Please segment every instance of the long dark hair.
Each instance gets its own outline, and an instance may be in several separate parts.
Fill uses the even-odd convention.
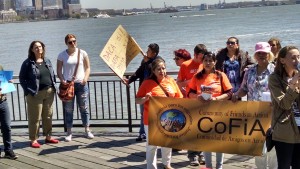
[[[209,52],[204,53],[203,58],[203,60],[208,57],[213,59],[214,62],[216,62],[216,55],[212,52],[209,51]],[[201,79],[205,73],[205,69],[203,68],[202,70],[197,73],[195,74],[197,75],[195,75],[197,79]],[[213,69],[214,73],[216,73],[219,78],[220,78],[221,74],[220,72],[215,70],[215,66]]]
[[[217,55],[218,59],[217,64],[216,62],[216,66],[217,70],[223,71],[224,67],[223,62],[225,61],[228,51],[227,47],[224,48],[218,51]],[[243,55],[244,55],[243,51],[240,50],[239,39],[236,37],[229,37],[227,40],[228,43],[229,39],[235,39],[236,43],[239,45],[235,52],[235,54],[239,63],[241,63],[242,54]],[[248,52],[245,52],[245,55],[248,55]]]
[[[274,73],[278,74],[281,78],[282,77],[287,74],[286,73],[286,72],[283,64],[281,63],[280,58],[285,58],[289,51],[295,49],[299,51],[299,49],[297,47],[293,46],[286,46],[284,47],[279,51],[278,56],[276,63],[275,70],[274,68]]]
[[[44,43],[38,40],[34,40],[36,41],[32,41],[29,47],[28,52],[28,57],[30,60],[34,60],[35,61],[36,60],[34,52],[32,51],[33,49],[33,45],[34,47],[35,43],[40,43],[43,49],[42,58],[43,60],[45,56],[45,47]]]

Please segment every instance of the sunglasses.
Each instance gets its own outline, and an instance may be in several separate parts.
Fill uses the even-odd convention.
[[[233,42],[229,41],[225,43],[228,45],[235,45],[236,43],[237,42]]]
[[[276,44],[270,44],[271,48],[272,47],[276,46]]]
[[[68,44],[71,45],[74,43],[75,45],[76,41],[77,40],[72,40],[74,41],[69,41]]]
[[[263,52],[258,52],[255,54],[260,55],[267,55],[269,53]]]
[[[172,59],[176,61],[181,59],[183,58],[176,57]]]

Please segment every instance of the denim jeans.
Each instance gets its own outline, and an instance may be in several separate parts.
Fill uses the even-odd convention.
[[[216,153],[216,169],[222,169],[224,156],[224,153]],[[205,161],[206,165],[206,168],[213,168],[212,165],[212,153],[210,152],[204,152]]]
[[[7,151],[12,150],[11,137],[11,129],[10,122],[11,124],[10,116],[10,112],[9,110],[7,101],[2,101],[4,102],[0,103],[0,115],[1,127],[1,131],[3,139],[4,147],[4,151]]]
[[[144,123],[143,120],[144,120],[143,117],[144,108],[144,104],[140,104],[140,107],[141,119],[140,123],[139,136],[144,135],[145,135]]]
[[[84,127],[90,126],[89,125],[89,114],[87,110],[88,108],[88,98],[89,90],[87,84],[86,85],[82,85],[79,83],[75,83],[74,86],[74,91],[77,105],[78,105],[81,116],[82,123]],[[73,122],[74,104],[75,98],[73,98],[73,100],[66,102],[65,101],[63,105],[65,113],[66,127],[68,128],[72,128],[73,126]]]

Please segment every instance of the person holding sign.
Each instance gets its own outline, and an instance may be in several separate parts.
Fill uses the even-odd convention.
[[[278,169],[290,169],[290,165],[292,169],[299,169],[300,167],[300,111],[299,107],[300,103],[300,73],[299,69],[300,59],[299,49],[294,46],[285,46],[279,51],[274,72],[270,75],[269,80],[268,86],[271,94],[271,98],[273,107],[272,112],[272,123],[271,123],[273,130],[272,139],[275,145],[276,154],[277,154]]]
[[[74,87],[74,91],[76,98],[77,104],[79,108],[83,125],[85,128],[85,136],[89,139],[93,139],[94,137],[89,127],[89,122],[88,101],[89,88],[88,87],[87,82],[90,75],[90,64],[88,54],[83,50],[77,48],[76,36],[72,34],[67,34],[65,37],[65,43],[68,48],[59,54],[57,60],[57,73],[59,80],[60,78],[61,83],[66,83],[68,80],[69,82],[73,80],[73,75],[78,61],[79,62],[76,75],[75,74]],[[64,101],[63,106],[65,113],[65,117],[67,128],[67,135],[64,140],[68,142],[72,140],[72,133],[73,121],[74,103],[75,97],[70,101]],[[79,55],[79,61],[77,60]]]
[[[0,87],[0,119],[2,138],[3,138],[4,150],[5,153],[4,158],[15,159],[19,158],[18,157],[14,152],[12,148],[11,137],[11,128],[10,124],[11,122],[10,117],[10,113],[7,101],[6,94],[2,94],[1,90],[3,90]],[[0,64],[0,71],[3,71],[3,68]],[[13,81],[9,80],[10,83],[13,83],[11,82]],[[0,150],[0,155],[1,153],[1,148]],[[1,80],[0,82],[1,84]]]
[[[188,85],[187,97],[192,98],[196,98],[200,101],[204,103],[217,100],[227,100],[231,98],[232,92],[232,87],[225,73],[215,70],[216,59],[216,55],[211,52],[206,52],[203,57],[203,69],[194,75]],[[220,153],[216,152],[216,169],[222,169],[223,163],[224,153]],[[207,168],[212,168],[212,158],[211,160],[212,152],[204,152],[205,160],[205,164]]]
[[[182,98],[183,96],[181,92],[174,79],[166,75],[166,66],[164,60],[160,59],[155,59],[152,63],[151,74],[149,78],[142,83],[137,93],[136,98],[136,104],[144,104],[144,119],[143,117],[145,130],[147,136],[146,151],[147,169],[157,169],[157,157],[156,157],[158,146],[149,145],[148,120],[149,110],[149,98],[153,96],[165,97]],[[172,169],[171,164],[171,160],[172,148],[161,147],[162,155],[162,162],[165,169]],[[170,123],[166,121],[166,124],[171,125]],[[172,126],[168,127],[172,129]]]
[[[274,70],[275,66],[272,64],[273,56],[270,45],[266,42],[258,42],[255,46],[255,51],[254,58],[258,63],[251,66],[246,70],[241,86],[236,93],[234,93],[231,100],[234,102],[238,101],[242,97],[247,96],[247,101],[271,101],[269,88],[268,87],[268,79],[270,75]],[[259,156],[255,157],[255,162],[258,169],[266,169],[267,165],[271,168],[277,168],[276,153],[274,152],[270,152],[263,156]]]
[[[258,42],[255,46],[255,52],[254,57],[257,62],[256,64],[250,66],[246,71],[241,86],[237,92],[233,94],[232,101],[235,102],[241,98],[247,95],[247,100],[250,101],[262,101],[264,91],[265,92],[269,92],[268,84],[268,80],[269,76],[274,70],[275,66],[271,63],[273,59],[274,55],[272,54],[270,45],[266,42]]]
[[[28,57],[23,63],[20,70],[19,77],[20,83],[24,91],[26,97],[28,113],[28,126],[29,132],[30,146],[34,148],[40,148],[41,144],[37,141],[39,133],[40,123],[40,118],[42,118],[43,135],[46,136],[45,143],[49,143],[54,144],[58,143],[59,141],[51,137],[52,133],[52,124],[53,106],[54,97],[56,89],[56,79],[53,67],[51,61],[45,57],[45,46],[43,42],[39,41],[32,41],[29,47],[28,53]]]
[[[159,45],[155,43],[152,43],[148,45],[148,49],[146,55],[142,54],[144,55],[144,59],[142,61],[140,66],[132,76],[128,79],[124,78],[125,83],[128,85],[133,82],[139,79],[139,86],[141,85],[143,81],[149,77],[151,73],[151,63],[155,60],[159,58],[159,59],[163,59],[159,56],[158,57],[159,51]],[[141,116],[141,118],[139,134],[138,139],[137,137],[136,141],[141,141],[146,139],[146,136],[144,128],[143,117],[143,112],[144,108],[142,103],[140,106]]]

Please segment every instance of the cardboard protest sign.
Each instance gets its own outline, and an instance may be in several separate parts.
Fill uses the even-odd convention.
[[[116,73],[116,75],[122,79],[128,65],[136,55],[138,55],[142,50],[138,44],[136,42],[133,37],[132,38],[120,24],[117,29],[114,32],[108,41],[100,54],[100,58],[102,58],[107,65]]]

